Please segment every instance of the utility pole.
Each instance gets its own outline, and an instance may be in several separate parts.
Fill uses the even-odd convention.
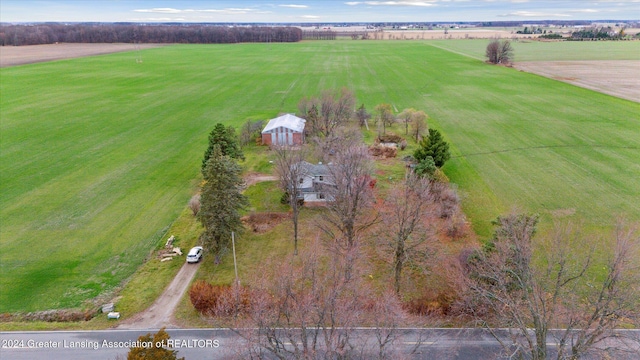
[[[237,267],[236,256],[235,245],[235,241],[234,232],[232,232],[232,242],[233,254],[234,264],[235,276],[236,284],[240,285],[239,284],[238,274]]]

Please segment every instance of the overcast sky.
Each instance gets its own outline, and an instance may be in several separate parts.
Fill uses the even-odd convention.
[[[205,1],[195,0],[56,0],[0,0],[0,22],[41,22],[48,21],[65,22],[93,21],[108,22],[286,22],[393,22],[470,21],[535,20],[551,19],[562,20],[592,20],[597,19],[640,20],[640,0],[416,0],[378,1],[312,0],[233,0]]]

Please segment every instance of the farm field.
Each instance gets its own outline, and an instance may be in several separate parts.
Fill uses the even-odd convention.
[[[633,101],[640,102],[640,42],[636,41],[618,42],[554,42],[523,41],[513,42],[515,62],[514,68],[536,74]],[[436,46],[444,48],[479,59],[484,60],[484,52],[488,40],[462,40],[458,41],[439,41]]]
[[[615,60],[611,61],[541,61],[521,62],[516,64],[514,68],[572,84],[636,102],[640,102],[640,60]]]
[[[27,311],[79,306],[85,301],[116,287],[139,266],[186,204],[198,184],[200,163],[210,129],[217,122],[239,126],[247,119],[268,119],[282,112],[295,112],[298,100],[330,88],[350,87],[370,111],[378,103],[389,102],[399,111],[410,106],[430,114],[430,125],[442,130],[452,145],[453,157],[444,169],[463,195],[466,213],[481,236],[489,236],[491,219],[515,206],[542,214],[545,221],[558,214],[585,221],[592,228],[608,227],[618,213],[640,221],[640,104],[511,69],[486,65],[481,61],[447,51],[428,42],[374,42],[336,41],[287,44],[179,45],[143,50],[144,63],[137,63],[129,52],[1,69],[0,171],[2,178],[0,197],[0,312]]]
[[[133,50],[137,48],[143,49],[160,46],[152,44],[101,44],[60,43],[60,44],[36,45],[32,46],[3,46],[0,55],[0,67],[4,67],[57,60],[73,58],[118,52],[131,52],[131,56],[135,59],[138,54]]]
[[[583,42],[575,41],[538,41],[523,40],[510,42],[514,49],[514,62],[543,61],[575,61],[598,60],[608,61],[617,60],[640,60],[640,41],[587,41]],[[485,57],[485,50],[489,40],[472,40],[462,39],[454,41],[439,40],[430,42],[430,44],[484,61]]]

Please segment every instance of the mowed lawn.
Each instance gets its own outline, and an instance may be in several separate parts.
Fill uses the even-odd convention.
[[[0,312],[25,311],[81,306],[83,302],[121,284],[142,262],[194,193],[208,133],[216,121],[238,126],[247,119],[268,119],[282,112],[294,112],[301,97],[318,95],[322,90],[349,86],[370,111],[378,103],[389,102],[399,111],[410,106],[428,112],[431,126],[441,129],[452,146],[454,157],[444,169],[460,189],[468,216],[482,236],[490,234],[489,220],[515,206],[545,214],[569,214],[597,227],[609,225],[617,213],[640,221],[640,105],[512,69],[489,66],[478,60],[441,49],[428,42],[392,42],[336,41],[288,44],[178,45],[141,51],[143,62],[138,64],[133,52],[0,69],[1,80],[0,169]]]

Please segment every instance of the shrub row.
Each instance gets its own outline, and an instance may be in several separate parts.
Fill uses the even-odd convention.
[[[251,303],[251,291],[246,287],[241,286],[219,285],[213,285],[201,280],[193,284],[189,292],[191,302],[195,309],[200,313],[207,316],[214,316],[218,317],[234,315],[244,313],[249,310]]]
[[[5,313],[0,315],[0,322],[27,321],[60,322],[70,322],[89,321],[99,313],[95,310],[71,310],[66,309],[62,310],[50,310],[26,313],[10,314]]]

